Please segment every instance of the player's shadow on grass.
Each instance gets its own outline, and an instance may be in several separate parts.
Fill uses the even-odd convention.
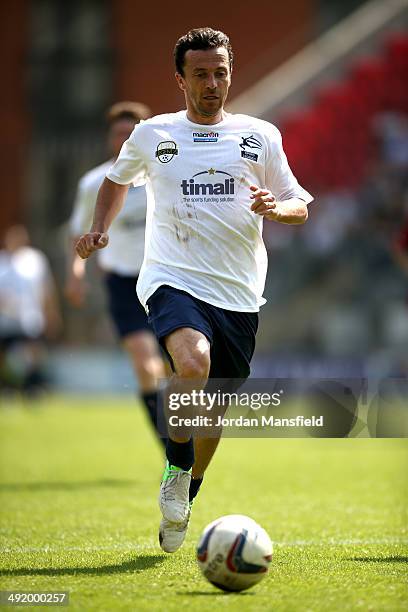
[[[370,562],[375,562],[382,563],[380,562],[391,563],[408,563],[408,556],[402,556],[394,555],[396,556],[380,557],[356,557],[348,558],[347,561]]]
[[[0,492],[25,492],[58,491],[75,491],[107,487],[110,488],[117,488],[134,486],[138,483],[132,479],[111,479],[107,478],[91,481],[60,481],[38,482],[27,482],[5,483],[0,483]]]
[[[154,555],[142,554],[137,557],[118,564],[103,565],[98,567],[91,567],[33,568],[17,568],[0,570],[0,576],[56,576],[97,575],[108,575],[117,574],[138,572],[150,569],[162,563],[167,558],[166,555]]]

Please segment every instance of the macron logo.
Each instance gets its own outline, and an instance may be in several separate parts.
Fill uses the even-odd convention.
[[[195,142],[217,142],[219,137],[219,133],[211,131],[212,132],[193,132],[192,134],[194,143]]]

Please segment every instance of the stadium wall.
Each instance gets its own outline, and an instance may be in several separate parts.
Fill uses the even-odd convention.
[[[319,0],[291,0],[285,3],[274,3],[269,0],[258,0],[255,10],[246,0],[209,0],[200,6],[187,0],[180,0],[175,4],[162,1],[142,4],[133,0],[110,0],[68,3],[63,0],[44,0],[40,2],[17,0],[11,4],[1,3],[1,78],[4,92],[0,105],[3,141],[1,156],[2,179],[0,183],[0,234],[13,223],[25,221],[40,238],[66,218],[73,196],[73,178],[104,156],[102,112],[111,101],[121,99],[141,99],[152,107],[154,113],[177,110],[185,104],[173,78],[174,70],[172,56],[175,40],[190,28],[208,25],[225,30],[231,37],[236,60],[231,99],[307,43],[315,32]],[[85,139],[92,144],[87,149]]]
[[[16,0],[13,4],[11,11],[8,3],[1,3],[0,9],[1,27],[0,36],[1,84],[2,94],[0,104],[0,109],[2,136],[2,146],[0,150],[0,166],[1,170],[0,193],[0,230],[16,222],[21,221],[23,205],[23,183],[26,147],[29,137],[29,127],[28,110],[25,103],[26,99],[24,64],[26,60],[26,51],[29,5],[23,0]]]
[[[229,35],[234,49],[236,64],[230,95],[231,99],[244,89],[249,86],[306,44],[314,31],[317,0],[294,0],[284,3],[274,3],[269,0],[258,0],[255,11],[249,2],[230,0],[210,0],[201,4],[192,4],[190,0],[179,0],[176,4],[164,2],[146,3],[142,5],[131,0],[121,0],[121,2],[112,1],[112,32],[116,66],[114,80],[114,88],[117,99],[141,99],[152,107],[154,113],[175,111],[182,107],[183,99],[174,82],[173,46],[178,38],[193,27],[209,26],[223,30]]]

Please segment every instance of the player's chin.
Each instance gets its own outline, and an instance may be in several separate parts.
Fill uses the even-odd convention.
[[[215,98],[217,99],[203,99],[200,105],[202,114],[209,116],[212,116],[218,113],[222,105],[222,102],[220,98]]]

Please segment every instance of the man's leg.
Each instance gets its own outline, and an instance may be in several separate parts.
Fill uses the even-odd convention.
[[[157,433],[157,420],[159,397],[157,388],[158,384],[158,380],[165,377],[164,365],[158,347],[154,334],[147,330],[141,330],[130,333],[123,337],[123,345],[129,356],[134,372],[139,384],[142,399],[144,403],[153,426]],[[159,436],[160,441],[165,445],[165,440]]]
[[[185,292],[167,285],[161,285],[148,300],[149,321],[157,337],[168,353],[175,373],[170,382],[168,392],[186,392],[190,389],[198,391],[206,387],[212,359],[213,343],[213,321],[208,305]],[[191,502],[197,493],[202,480],[201,476],[208,465],[217,445],[215,439],[201,440],[196,444],[197,454],[194,467],[194,446],[191,431],[182,431],[174,429],[170,433],[166,454],[168,459],[161,486],[160,505],[163,515],[160,527],[159,538],[162,549],[168,552],[175,552],[181,545],[184,540],[189,520]],[[188,408],[187,416],[194,416],[195,405]],[[191,478],[191,469],[193,465],[193,478]],[[178,415],[183,411],[179,408]],[[221,345],[218,352],[222,352]]]
[[[157,388],[159,379],[165,376],[163,363],[158,345],[154,335],[148,324],[146,312],[137,297],[136,290],[137,276],[125,276],[114,273],[107,273],[105,279],[111,317],[123,346],[128,354],[141,391],[141,395],[151,421],[157,432],[157,420],[159,396]],[[164,445],[164,440],[159,437]]]
[[[202,457],[203,449],[201,444],[196,444],[193,440],[174,433],[170,431],[166,452],[168,461],[162,483],[160,495],[160,505],[163,514],[159,534],[160,546],[167,552],[175,552],[183,542],[187,531],[191,508],[191,503],[197,493],[202,481],[202,474],[199,478],[191,477],[191,469],[197,458],[200,466],[208,463],[215,449],[211,451],[209,459],[204,451],[205,462]],[[210,368],[210,343],[204,334],[191,328],[184,327],[176,330],[165,337],[165,345],[173,363],[175,373],[170,381],[168,393],[176,391],[186,393],[204,388],[207,382]],[[194,458],[194,449],[198,450],[198,457]]]
[[[204,388],[207,382],[210,368],[210,343],[204,334],[194,329],[185,327],[176,330],[168,335],[164,340],[166,348],[172,360],[175,372],[169,383],[169,393],[176,391],[186,393]],[[167,457],[170,465],[180,467],[186,471],[190,470],[194,461],[194,451],[192,439],[176,432],[170,431],[167,447]],[[189,416],[193,416],[190,409]]]
[[[175,370],[175,374],[170,384],[175,386],[181,382],[184,390],[189,390],[187,379],[192,379],[192,388],[197,389],[197,385],[203,390],[207,382],[210,365],[210,345],[206,337],[198,331],[188,328],[181,328],[168,336],[165,340],[166,348],[172,358]],[[219,443],[219,438],[195,438],[194,443],[194,462],[192,466],[192,478],[201,480]],[[172,436],[174,442],[187,442],[188,440]]]
[[[210,369],[210,343],[204,334],[194,329],[186,327],[182,327],[169,334],[164,340],[166,348],[172,359],[175,370],[175,375],[181,379],[190,379],[203,380],[203,387],[207,382]]]
[[[169,335],[165,340],[167,350],[172,358],[176,373],[177,383],[183,378],[184,384],[182,388],[186,389],[185,378],[192,378],[195,390],[199,382],[201,389],[205,387],[208,377],[210,362],[210,346],[206,337],[198,331],[187,328],[182,328]],[[221,438],[220,437],[194,438],[194,462],[192,466],[192,480],[190,488],[190,502],[195,497],[204,475],[205,471],[209,465]],[[187,442],[184,438],[178,441]],[[175,443],[177,439],[173,436]]]

